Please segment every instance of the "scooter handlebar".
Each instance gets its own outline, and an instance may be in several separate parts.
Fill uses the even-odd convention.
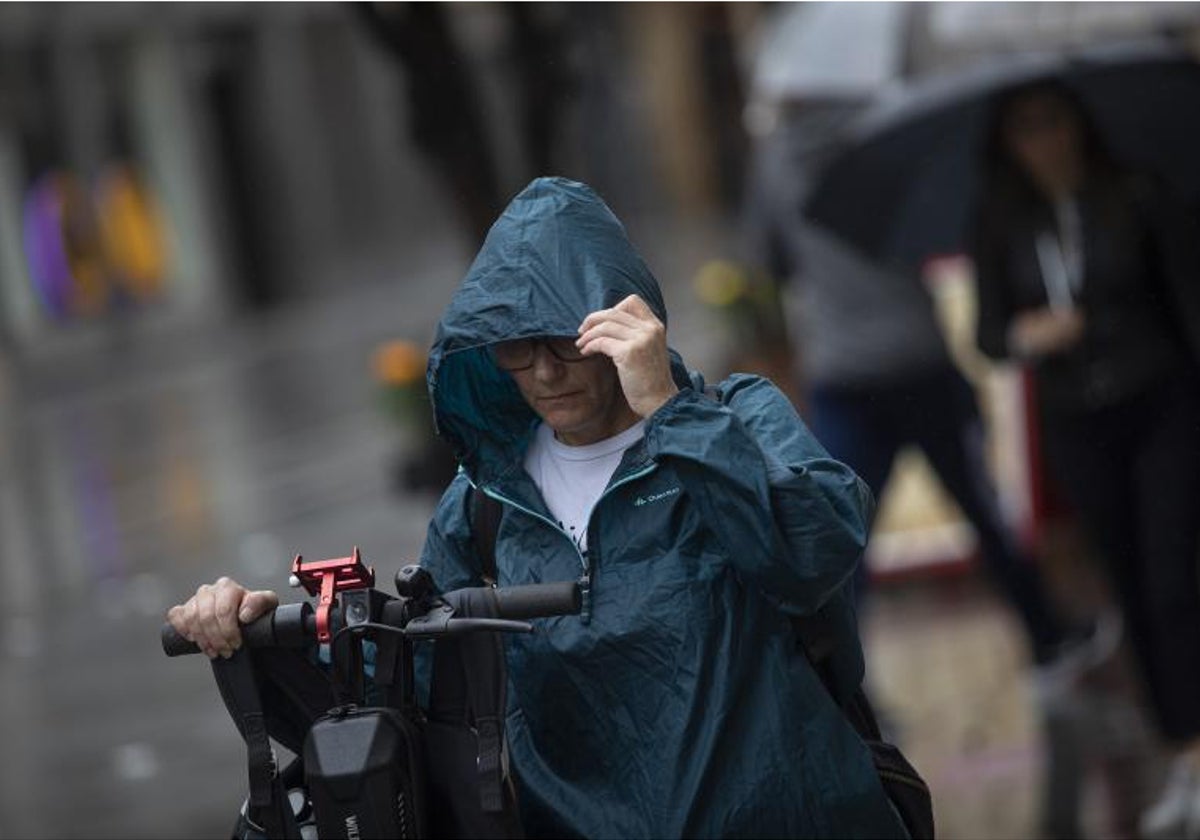
[[[576,614],[581,610],[581,594],[578,584],[574,582],[560,582],[517,586],[495,589],[498,618],[516,620]]]
[[[281,647],[304,647],[316,629],[312,606],[307,602],[282,605],[241,626],[243,646],[250,648]],[[200,653],[199,647],[179,634],[169,622],[164,622],[160,630],[161,642],[165,654],[170,657]]]
[[[497,608],[496,619],[449,618],[441,632],[432,632],[426,627],[411,634],[416,638],[485,630],[517,632],[530,628],[516,624],[525,619],[575,614],[581,609],[581,594],[576,582],[562,582],[509,587],[494,589]],[[241,627],[243,646],[250,648],[277,647],[303,647],[316,641],[316,622],[312,605],[307,602],[282,605]],[[169,622],[164,622],[160,632],[163,652],[170,657],[200,653],[199,647],[179,634]]]

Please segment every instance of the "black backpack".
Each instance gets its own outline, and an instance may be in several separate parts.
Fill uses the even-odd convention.
[[[819,611],[811,616],[791,618],[799,649],[808,659],[826,689],[870,751],[883,788],[913,840],[931,840],[935,837],[931,795],[927,784],[898,748],[884,740],[871,705],[861,685],[847,698],[839,702],[834,675],[834,655],[837,645],[836,623],[827,615]],[[495,549],[502,508],[499,502],[482,492],[472,490],[469,504],[473,540],[482,565],[484,582],[495,585],[496,581]]]

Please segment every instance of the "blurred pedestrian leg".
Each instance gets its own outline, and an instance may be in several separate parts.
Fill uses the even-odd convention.
[[[815,434],[833,455],[854,467],[879,498],[899,449],[910,442],[918,446],[978,534],[980,557],[990,579],[1000,588],[1021,619],[1029,639],[1035,665],[1049,665],[1080,632],[1067,627],[1050,602],[1033,561],[1021,551],[1006,524],[986,465],[982,422],[969,384],[953,367],[947,367],[941,372],[901,379],[866,390],[821,386],[810,389],[811,422]],[[860,595],[865,595],[867,571],[860,567]]]

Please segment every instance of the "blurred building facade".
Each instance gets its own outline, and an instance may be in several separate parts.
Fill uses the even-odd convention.
[[[216,314],[244,305],[265,305],[314,284],[335,244],[371,243],[386,232],[388,191],[399,187],[397,167],[385,139],[396,133],[394,109],[376,107],[383,71],[354,46],[353,23],[331,6],[171,5],[147,7],[136,4],[65,5],[11,4],[0,10],[0,86],[4,102],[0,133],[0,224],[6,255],[1,273],[5,338],[29,346],[80,326],[81,319],[101,325],[120,303],[114,294],[103,307],[46,307],[45,287],[57,281],[80,283],[76,267],[91,244],[84,228],[105,212],[101,208],[75,224],[60,209],[58,247],[72,256],[65,278],[39,276],[39,266],[30,264],[31,228],[39,224],[28,198],[31,187],[50,173],[72,179],[88,197],[104,167],[123,162],[137,172],[148,204],[143,234],[162,239],[161,294],[139,301],[166,319]]]
[[[626,213],[657,206],[710,211],[731,207],[740,186],[739,159],[744,151],[739,41],[755,11],[733,11],[724,4],[533,4],[431,4],[451,54],[445,61],[462,69],[468,96],[447,87],[443,103],[431,98],[410,45],[428,43],[430,26],[408,37],[409,50],[376,37],[364,11],[402,20],[421,4],[316,3],[12,4],[0,5],[0,341],[14,351],[31,352],[124,329],[161,328],[266,308],[290,299],[335,292],[338,284],[360,282],[390,263],[401,277],[405,251],[440,227],[461,230],[462,169],[490,168],[495,209],[534,175],[558,172],[591,181]],[[469,147],[447,166],[421,144],[439,120],[470,126],[460,116],[473,107],[479,112]],[[124,238],[104,237],[114,206],[123,200]],[[123,198],[104,199],[103,182],[114,170],[123,174]],[[477,244],[479,224],[458,234],[465,259]],[[132,252],[138,262],[140,282],[113,265]]]

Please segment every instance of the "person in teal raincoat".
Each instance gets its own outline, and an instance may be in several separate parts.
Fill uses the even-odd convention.
[[[584,594],[581,614],[537,621],[539,633],[505,639],[509,682],[506,730],[524,830],[530,837],[905,837],[905,829],[885,794],[868,750],[836,705],[860,685],[864,668],[848,586],[867,539],[873,500],[852,470],[828,456],[778,389],[762,377],[737,375],[720,384],[716,398],[665,343],[667,316],[659,287],[609,208],[590,188],[564,179],[541,177],[519,194],[498,220],[440,322],[426,373],[438,431],[453,446],[461,465],[432,518],[421,561],[444,591],[482,583],[482,566],[472,542],[472,493],[485,493],[501,505],[494,557],[499,586],[578,579]],[[624,436],[617,463],[575,532],[560,522],[527,461],[549,429],[559,447],[591,445]],[[178,629],[211,656],[232,652],[239,640],[236,619],[248,621],[275,603],[274,593],[251,592],[224,578],[168,614]],[[837,626],[830,692],[798,649],[790,617],[820,611]]]
[[[665,347],[665,306],[657,283],[602,200],[584,184],[543,177],[519,193],[496,223],[439,325],[426,374],[439,433],[452,443],[462,466],[434,514],[421,560],[444,590],[480,584],[481,567],[471,544],[470,494],[484,492],[502,504],[495,554],[499,586],[579,579],[585,592],[582,615],[543,620],[539,633],[506,640],[510,687],[507,729],[524,825],[531,836],[638,837],[697,836],[904,836],[865,748],[799,652],[787,614],[810,614],[822,606],[844,616],[839,665],[843,689],[851,692],[862,678],[862,659],[846,588],[866,543],[872,502],[869,491],[848,467],[828,457],[778,388],[760,377],[738,376],[722,384],[719,401],[705,394],[703,380]],[[567,370],[571,347],[602,360],[630,422],[644,420],[642,438],[627,448],[586,522],[586,551],[557,523],[523,461],[540,423],[571,425],[558,403],[541,403],[531,373],[505,372],[502,348],[533,349],[519,339],[561,337],[571,343],[538,357]]]

